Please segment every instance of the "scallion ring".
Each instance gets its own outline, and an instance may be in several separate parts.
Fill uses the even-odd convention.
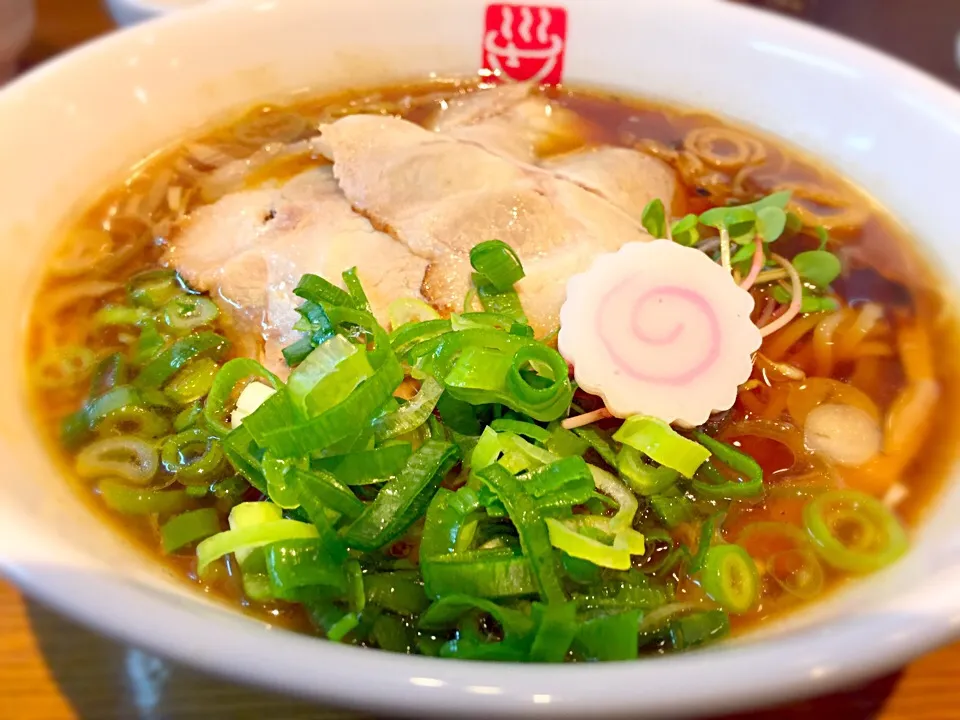
[[[152,444],[140,438],[128,436],[120,436],[96,440],[78,453],[76,460],[76,471],[79,476],[86,479],[117,477],[139,486],[146,485],[157,473],[159,466],[156,448]]]
[[[162,315],[165,325],[178,334],[186,334],[204,326],[210,325],[219,315],[219,311],[215,303],[206,297],[184,294],[173,297],[164,305]]]
[[[825,493],[811,500],[805,507],[803,513],[804,525],[818,552],[826,563],[840,570],[861,573],[874,571],[892,563],[905,553],[908,547],[907,534],[900,522],[885,505],[875,498],[855,490],[838,490]]]
[[[525,405],[540,406],[551,404],[568,384],[568,367],[561,356],[550,348],[537,344],[526,344],[518,349],[514,356],[506,379],[509,390]],[[538,374],[550,383],[544,387],[534,387],[523,375],[521,371],[533,364],[543,364],[548,368],[553,378]]]
[[[223,436],[229,433],[232,429],[226,418],[232,409],[228,409],[228,403],[234,401],[249,380],[264,380],[276,389],[280,386],[280,380],[256,361],[248,358],[235,358],[225,363],[214,378],[208,394],[204,408],[204,418],[210,427]]]
[[[132,278],[128,284],[128,296],[133,305],[155,309],[159,309],[175,296],[184,293],[184,288],[176,272],[172,270],[155,270],[141,273]]]
[[[741,614],[748,612],[755,604],[759,596],[759,578],[756,566],[749,554],[740,545],[716,545],[707,551],[700,580],[704,590],[720,607],[730,613]]]
[[[166,439],[161,447],[161,460],[166,470],[174,475],[183,485],[209,483],[211,479],[223,466],[225,458],[220,442],[207,431],[195,428],[181,432]]]
[[[95,429],[100,436],[105,437],[120,435],[130,435],[145,438],[157,438],[169,432],[170,424],[167,419],[157,412],[149,408],[138,405],[128,404],[110,412],[97,423]]]

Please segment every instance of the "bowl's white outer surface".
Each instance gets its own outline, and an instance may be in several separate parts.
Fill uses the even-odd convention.
[[[720,711],[821,692],[892,668],[959,634],[960,604],[960,486],[952,483],[920,531],[908,558],[791,620],[708,651],[624,664],[536,667],[450,662],[349,648],[271,628],[208,601],[125,542],[76,498],[42,446],[26,402],[22,357],[26,313],[44,255],[71,217],[149,153],[232,109],[293,90],[318,92],[427,76],[471,73],[478,67],[485,4],[476,0],[350,0],[240,0],[206,5],[99,41],[39,69],[0,93],[0,223],[4,268],[0,292],[0,369],[11,385],[0,418],[3,500],[0,510],[0,561],[5,572],[38,598],[114,636],[230,677],[344,705],[421,715],[622,715],[637,718]],[[826,159],[892,209],[924,242],[952,283],[960,273],[960,255],[954,251],[957,169],[960,162],[960,97],[934,81],[876,53],[810,28],[726,4],[692,0],[562,0],[570,15],[565,80],[626,90],[722,112],[773,132]]]

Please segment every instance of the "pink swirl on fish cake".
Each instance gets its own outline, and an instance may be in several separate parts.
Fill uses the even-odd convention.
[[[637,284],[635,279],[629,278],[620,283],[607,293],[596,307],[596,326],[600,340],[615,364],[629,376],[639,381],[664,384],[678,387],[687,385],[711,368],[720,358],[720,324],[713,307],[704,296],[691,288],[675,285],[662,285],[651,288],[634,299],[630,308],[629,328],[633,338],[643,345],[651,346],[651,352],[662,352],[670,349],[688,328],[681,318],[668,332],[658,335],[650,334],[644,327],[645,319],[649,319],[648,308],[651,302],[668,298],[676,299],[693,308],[706,324],[708,337],[704,345],[704,351],[694,367],[671,374],[651,374],[624,357],[616,338],[609,337],[604,331],[604,319],[612,312],[611,304],[621,302],[624,292]],[[672,303],[671,308],[675,310],[677,303]]]

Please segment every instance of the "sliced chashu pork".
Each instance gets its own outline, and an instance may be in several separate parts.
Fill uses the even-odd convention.
[[[535,162],[537,158],[571,150],[586,144],[591,133],[589,125],[574,112],[553,104],[530,84],[507,84],[466,94],[451,100],[427,122],[427,128],[467,142],[472,142],[499,154],[525,162]]]
[[[585,269],[597,254],[618,249],[624,242],[649,240],[639,223],[602,197],[556,175],[507,158],[469,142],[426,130],[402,119],[359,114],[322,126],[318,149],[334,161],[335,174],[349,202],[418,254],[431,260],[424,284],[424,296],[441,310],[458,310],[470,285],[469,251],[476,243],[495,238],[510,244],[518,253],[528,276],[517,285],[526,311],[537,332],[544,333],[556,328],[568,278]]]
[[[329,165],[303,172],[279,187],[253,189],[229,194],[212,204],[196,210],[171,245],[166,257],[193,287],[212,293],[241,333],[262,334],[264,363],[275,372],[287,374],[280,350],[300,336],[292,328],[298,317],[295,309],[300,300],[292,293],[303,273],[316,273],[339,285],[342,272],[356,266],[373,311],[382,323],[387,323],[387,306],[398,297],[419,297],[427,263],[387,235],[374,229],[368,220],[354,212],[339,189]]]
[[[683,213],[683,199],[679,192],[679,184],[673,169],[658,159],[631,149],[607,145],[588,149],[549,158],[541,162],[541,167],[581,186],[605,198],[639,222],[644,208],[651,200],[660,199],[669,211],[676,215]]]
[[[590,139],[591,130],[587,123],[570,110],[551,102],[528,84],[508,84],[492,89],[469,93],[453,101],[433,117],[428,127],[457,139],[475,143],[493,152],[523,162],[538,163],[542,168],[600,195],[639,221],[644,207],[651,200],[658,198],[677,215],[683,212],[676,173],[665,163],[658,159],[631,149],[607,145],[583,147]]]

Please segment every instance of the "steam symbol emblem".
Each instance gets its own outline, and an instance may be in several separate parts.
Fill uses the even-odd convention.
[[[539,6],[496,4],[488,6],[483,44],[484,67],[500,76],[517,81],[529,81],[541,84],[557,84],[561,80],[565,47],[566,25],[566,11],[562,8]]]

